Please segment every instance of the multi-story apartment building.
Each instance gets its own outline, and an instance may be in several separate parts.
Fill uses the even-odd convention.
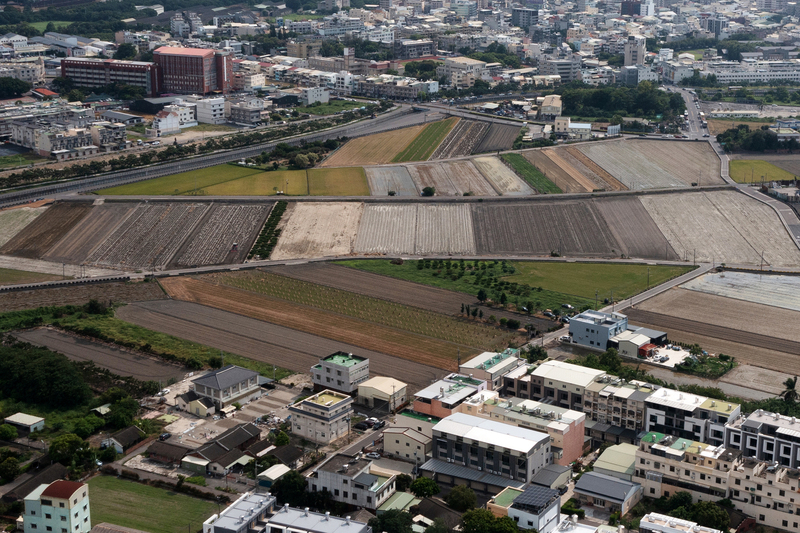
[[[725,402],[666,388],[659,388],[644,401],[647,408],[645,428],[648,431],[655,431],[678,437],[691,439],[716,445],[723,445],[725,438],[725,424],[731,419],[735,419],[740,415],[741,409],[739,404]]]
[[[218,91],[224,93],[228,92],[232,89],[233,69],[232,57],[227,53],[219,50],[170,47],[160,47],[153,51],[153,60],[159,68],[158,72],[159,86],[163,92],[186,94],[206,94]]]
[[[445,461],[474,470],[484,471],[528,484],[536,473],[550,463],[551,449],[549,435],[543,433],[461,413],[456,413],[444,419],[435,425],[432,430],[434,443],[432,455],[434,459]]]
[[[287,43],[287,55],[292,57],[307,58],[318,55],[322,45],[322,40],[309,40],[307,41],[291,41]],[[304,32],[296,32],[300,34]]]
[[[233,76],[233,88],[237,90],[248,91],[252,91],[264,86],[266,81],[265,74],[261,73],[235,72]]]
[[[40,57],[31,57],[22,59],[0,61],[0,77],[8,77],[27,82],[35,86],[44,83],[45,77],[44,60]]]
[[[800,503],[800,471],[780,466],[775,463],[760,461],[750,458],[745,458],[740,467],[730,473],[728,484],[728,496],[734,504],[734,508],[753,518],[760,524],[789,531],[800,531],[800,517],[797,510]]]
[[[734,62],[709,62],[700,73],[703,77],[713,73],[719,83],[725,83],[738,84],[744,82],[754,83],[781,80],[791,81],[795,82],[800,81],[800,60],[791,59],[784,61],[757,61],[747,60],[740,63]]]
[[[99,148],[107,152],[118,150],[126,148],[128,144],[126,127],[125,124],[108,122],[94,122],[90,128],[93,144]]]
[[[628,329],[628,317],[620,313],[607,313],[599,311],[587,310],[571,318],[569,325],[569,335],[574,342],[584,346],[606,351],[612,338]]]
[[[311,368],[311,375],[315,390],[330,389],[350,394],[357,393],[358,385],[369,379],[369,359],[341,351],[321,359],[319,363]]]
[[[341,517],[331,516],[329,512],[324,513],[317,513],[304,509],[291,508],[285,503],[284,507],[274,513],[268,520],[263,532],[278,533],[372,533],[372,529],[367,523],[351,520],[350,516]]]
[[[788,417],[764,411],[760,409],[747,416],[731,417],[724,429],[724,446],[741,450],[744,456],[758,459],[764,461],[773,461],[790,468],[800,468],[800,420],[794,417]]]
[[[433,41],[429,39],[401,39],[394,42],[395,57],[399,59],[414,59],[433,55],[435,51],[435,47]]]
[[[42,484],[24,498],[24,533],[41,533],[45,532],[62,533],[88,533],[92,528],[87,484],[71,481],[59,480],[48,484]]]
[[[184,98],[184,101],[194,106],[197,122],[211,124],[223,124],[227,122],[226,111],[226,101],[224,97],[203,97],[191,95]]]
[[[487,382],[469,376],[453,373],[414,394],[412,409],[417,413],[438,418],[443,418],[457,412],[460,405],[469,398],[487,389]]]
[[[486,62],[480,61],[465,57],[456,57],[454,58],[445,58],[444,64],[437,67],[437,79],[444,77],[455,87],[473,87],[475,80],[480,80],[483,72],[486,66]]]
[[[629,35],[624,47],[624,66],[643,65],[646,57],[646,38],[641,35]]]
[[[30,148],[43,157],[52,157],[59,161],[72,160],[92,156],[98,152],[98,147],[93,142],[91,131],[87,128],[66,127],[60,124],[54,124],[44,121],[13,121],[11,125],[12,141],[16,144]]]
[[[560,76],[561,83],[567,83],[573,81],[579,81],[582,79],[581,68],[581,61],[580,56],[572,56],[574,57],[562,59],[546,59],[539,64],[540,74],[547,76]]]
[[[63,77],[69,78],[75,86],[91,88],[95,88],[117,83],[129,85],[142,88],[146,96],[156,96],[161,92],[159,80],[159,67],[153,62],[115,60],[111,59],[81,58],[64,58],[61,63]]]
[[[325,390],[293,404],[288,408],[292,415],[293,432],[312,442],[323,444],[327,444],[348,434],[350,430],[350,421],[353,411],[353,398],[348,395],[331,390]]]
[[[351,456],[343,454],[337,454],[317,468],[307,478],[307,487],[311,492],[328,491],[335,501],[372,510],[376,509],[395,493],[395,485],[396,477],[393,473],[384,472],[375,467],[371,460],[359,456]]]
[[[476,378],[487,382],[489,390],[500,390],[503,385],[503,376],[513,369],[522,365],[526,362],[519,357],[519,350],[510,348],[500,352],[485,352],[464,363],[459,365],[459,372],[465,375],[470,375]]]
[[[199,397],[211,399],[217,410],[221,410],[236,402],[242,403],[261,397],[261,389],[258,379],[258,373],[235,365],[226,365],[226,366],[208,373],[192,380],[189,390],[195,392]]]
[[[261,122],[261,115],[264,109],[264,103],[263,99],[255,98],[249,98],[230,104],[230,121],[236,124],[252,126]]]
[[[584,399],[587,387],[593,383],[599,376],[604,376],[606,372],[559,361],[547,361],[535,367],[530,374],[527,368],[521,367],[505,377],[506,391],[510,395],[534,400],[545,401],[554,405],[578,411],[584,412]]]
[[[261,524],[268,520],[274,509],[276,502],[276,498],[268,493],[262,493],[246,492],[218,514],[214,514],[203,523],[202,533],[247,533],[258,529]]]
[[[380,75],[382,76],[357,79],[353,81],[353,92],[363,96],[379,98],[416,99],[421,94],[434,94],[438,92],[438,81],[419,81],[413,78],[405,78],[397,76],[385,75]]]
[[[346,15],[334,14],[324,18],[321,26],[318,30],[319,34],[325,37],[343,35],[354,32],[360,32],[364,30],[364,25],[360,18],[350,17]]]
[[[519,7],[514,7],[512,10],[512,19],[511,21],[512,25],[525,29],[529,28],[531,26],[536,26],[539,21],[539,10]]]
[[[605,375],[597,378],[585,388],[584,405],[584,411],[591,420],[603,424],[609,424],[639,432],[645,428],[646,401],[657,387],[640,381],[626,382],[622,379]]]

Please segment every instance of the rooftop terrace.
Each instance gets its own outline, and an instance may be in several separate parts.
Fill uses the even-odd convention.
[[[343,367],[352,367],[366,360],[366,358],[355,356],[352,353],[338,352],[324,358],[323,361]]]

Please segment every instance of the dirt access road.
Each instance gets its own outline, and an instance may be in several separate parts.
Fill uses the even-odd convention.
[[[165,300],[132,304],[118,309],[116,317],[143,327],[190,340],[294,371],[308,373],[312,366],[319,363],[319,359],[339,350],[370,358],[370,371],[373,375],[396,376],[409,385],[409,391],[415,391],[425,387],[446,374],[444,370],[413,362],[305,333],[221,310],[187,302]]]

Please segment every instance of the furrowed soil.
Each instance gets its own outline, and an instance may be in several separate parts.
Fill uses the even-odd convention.
[[[591,179],[602,188],[618,191],[621,190],[627,190],[626,186],[611,175],[575,147],[566,147],[561,153],[564,158],[568,160],[583,174]]]
[[[622,254],[628,257],[665,260],[676,260],[680,259],[675,251],[638,198],[607,198],[595,200],[595,204],[598,210],[607,223],[610,230],[619,244]]]
[[[360,203],[322,203],[300,203],[294,207],[280,236],[278,243],[273,252],[271,258],[278,259],[308,258],[349,255],[355,240],[364,205]]]
[[[0,247],[5,244],[39,216],[43,214],[48,209],[45,207],[36,208],[24,207],[0,211]]]
[[[103,303],[114,302],[124,303],[138,301],[163,299],[167,297],[157,282],[137,282],[121,283],[115,282],[63,287],[47,288],[34,290],[0,293],[0,309],[4,312],[51,306],[82,305],[93,299]]]
[[[475,166],[491,184],[499,195],[508,196],[526,196],[535,194],[533,189],[521,179],[499,159],[495,157],[477,157],[471,161]]]
[[[561,190],[568,193],[575,193],[586,192],[586,188],[574,179],[547,155],[544,150],[537,149],[520,153]]]
[[[489,128],[489,124],[481,121],[461,120],[442,142],[432,155],[430,160],[445,159],[469,155],[481,141]]]
[[[53,206],[43,215],[38,217],[0,248],[0,254],[5,254],[34,259],[39,258],[43,255],[57,242],[65,235],[84,217],[92,210],[92,205],[88,203],[58,203]]]
[[[79,264],[85,261],[94,249],[102,243],[114,230],[119,224],[124,222],[136,207],[137,203],[110,203],[94,206],[90,213],[77,224],[42,257],[50,261]]]
[[[598,186],[592,180],[586,177],[578,170],[560,156],[564,152],[553,149],[548,150],[543,150],[543,153],[548,157],[566,173],[570,178],[587,192],[593,191]]]
[[[473,153],[482,153],[486,152],[510,149],[519,134],[521,127],[512,125],[500,124],[494,124],[491,125],[478,146]]]
[[[390,162],[411,143],[426,126],[420,125],[398,130],[357,138],[349,141],[321,164],[320,167],[330,167],[383,164]]]
[[[435,188],[435,196],[462,196],[468,193],[478,196],[496,196],[497,194],[494,189],[478,170],[474,167],[470,161],[456,161],[445,163],[433,163],[414,165],[409,165],[408,169],[419,190],[429,187]]]
[[[388,196],[389,191],[394,191],[397,196],[417,196],[421,193],[417,189],[406,167],[402,166],[387,166],[383,167],[371,167],[365,168],[370,190],[373,196]]]

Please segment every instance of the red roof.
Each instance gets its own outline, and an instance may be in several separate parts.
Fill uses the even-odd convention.
[[[210,49],[187,48],[179,47],[160,47],[153,52],[161,55],[198,56],[203,57],[214,54],[214,50]]]
[[[77,482],[60,480],[52,483],[42,492],[41,496],[62,499],[69,499],[73,494],[84,486],[84,484]]]
[[[33,91],[41,95],[46,96],[58,96],[58,93],[52,91],[44,88],[38,88]]]

